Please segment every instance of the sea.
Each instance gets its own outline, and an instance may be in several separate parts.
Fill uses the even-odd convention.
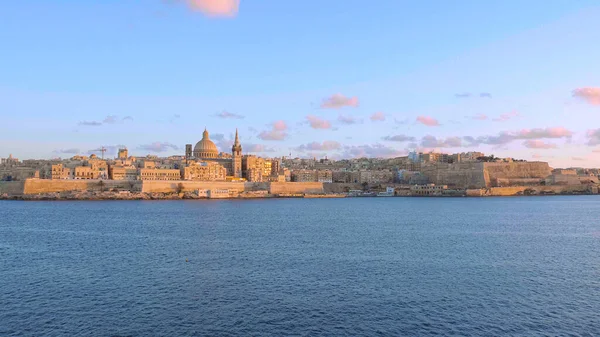
[[[600,336],[600,196],[550,196],[542,197],[475,198],[376,198],[160,201],[50,201],[38,202],[0,201],[0,336]]]

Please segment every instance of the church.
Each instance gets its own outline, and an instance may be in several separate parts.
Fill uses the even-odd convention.
[[[186,149],[185,156],[186,162],[211,162],[219,164],[225,168],[228,176],[235,178],[242,178],[242,147],[240,143],[237,128],[236,131],[235,138],[232,150],[231,155],[224,153],[220,153],[217,147],[211,139],[210,141],[209,132],[205,129],[201,140],[192,148],[192,144],[186,144]]]

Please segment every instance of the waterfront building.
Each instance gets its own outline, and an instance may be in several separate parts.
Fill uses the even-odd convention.
[[[161,180],[170,181],[181,180],[181,174],[180,170],[176,169],[153,169],[143,168],[139,170],[139,180]]]
[[[427,185],[415,185],[411,186],[411,194],[419,196],[440,196],[448,189],[448,185],[425,184]]]
[[[219,163],[207,161],[203,161],[201,162],[194,162],[187,166],[181,169],[181,173],[183,180],[200,181],[225,181],[227,176],[227,170],[221,165]]]
[[[51,179],[54,180],[62,180],[73,179],[73,171],[69,168],[63,166],[63,164],[56,164],[51,166]]]
[[[109,178],[112,180],[127,180],[131,181],[139,179],[139,172],[137,168],[132,165],[127,166],[109,166]]]
[[[215,162],[224,167],[227,171],[227,175],[236,178],[242,178],[242,149],[237,130],[231,154],[220,153],[216,145],[212,141],[209,136],[209,132],[205,129],[201,140],[194,146],[192,151],[190,152],[192,148],[190,143],[186,145],[185,160],[188,164],[193,161]]]

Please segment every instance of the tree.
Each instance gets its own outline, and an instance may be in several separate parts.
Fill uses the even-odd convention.
[[[183,191],[185,187],[183,183],[179,183],[177,186],[177,192],[178,194],[183,192]]]
[[[103,192],[104,192],[104,190],[105,184],[103,180],[100,180],[99,183],[100,191]]]

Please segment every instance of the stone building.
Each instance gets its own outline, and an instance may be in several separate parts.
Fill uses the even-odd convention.
[[[113,180],[129,180],[131,181],[139,179],[139,172],[137,168],[132,165],[127,166],[109,166],[109,178]]]
[[[191,144],[186,144],[185,160],[188,165],[192,162],[214,162],[219,164],[227,170],[227,176],[235,178],[242,178],[242,149],[237,130],[231,154],[220,153],[217,147],[209,136],[209,132],[205,129],[201,140],[192,148]]]
[[[73,172],[70,168],[66,167],[65,168],[63,164],[56,164],[51,166],[51,179],[54,180],[64,180],[73,179]]]
[[[151,169],[143,168],[139,170],[139,180],[161,180],[170,181],[181,180],[181,171],[177,169]]]
[[[227,171],[223,166],[218,163],[214,162],[194,162],[189,165],[181,169],[181,173],[183,180],[202,181],[226,181]]]

